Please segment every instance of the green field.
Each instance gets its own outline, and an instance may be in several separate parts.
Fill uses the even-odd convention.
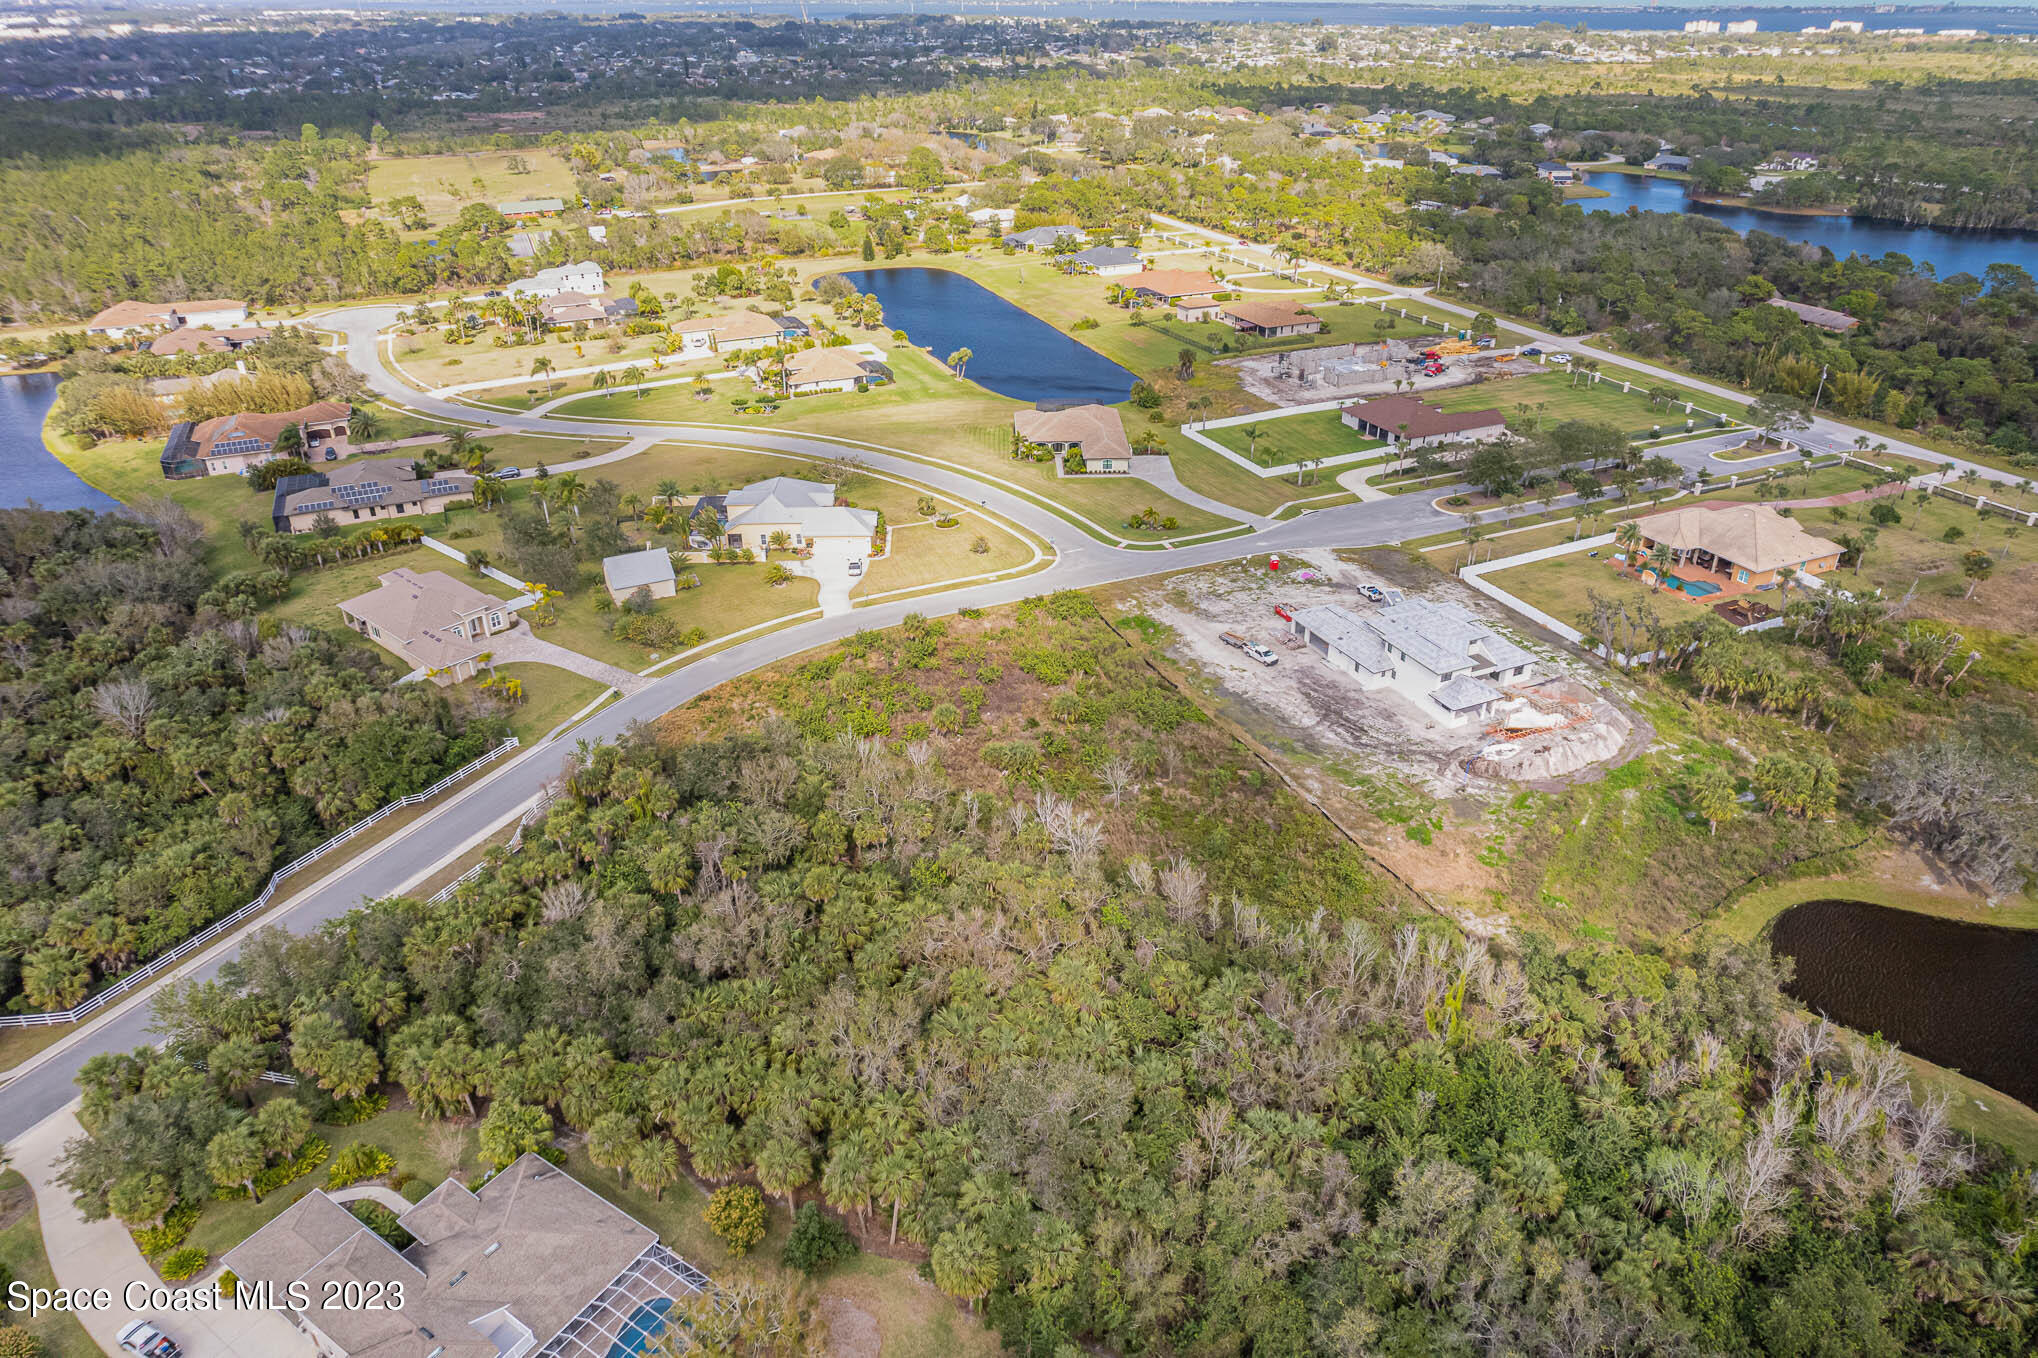
[[[1635,604],[1650,604],[1663,618],[1679,620],[1697,616],[1707,605],[1675,590],[1656,590],[1616,571],[1606,555],[1612,548],[1602,548],[1599,559],[1592,559],[1584,552],[1552,558],[1490,574],[1483,578],[1566,624],[1579,628],[1581,616],[1588,610],[1589,592]]]
[[[1251,424],[1201,428],[1198,432],[1266,468],[1307,459],[1323,459],[1367,449],[1384,449],[1384,444],[1364,438],[1341,422],[1340,412],[1335,410],[1273,418],[1263,418]]]
[[[894,590],[919,587],[979,574],[1002,571],[1025,565],[1033,555],[1025,544],[977,512],[965,512],[956,528],[942,529],[925,522],[893,529],[890,555],[870,562],[865,575],[851,593],[865,599]],[[971,541],[982,536],[989,550],[980,555],[971,550]]]
[[[536,147],[518,151],[480,151],[419,156],[379,156],[368,164],[367,188],[375,209],[382,212],[391,198],[414,194],[419,199],[431,224],[443,225],[468,204],[478,202],[492,205],[508,200],[558,197],[571,207],[580,202],[573,176],[557,153]],[[520,157],[528,168],[527,173],[513,173],[508,165],[512,156]]]
[[[1655,425],[1667,430],[1681,429],[1686,418],[1698,419],[1701,428],[1710,422],[1704,416],[1685,416],[1681,406],[1651,406],[1641,383],[1627,393],[1611,378],[1594,383],[1560,369],[1448,389],[1425,398],[1447,412],[1498,408],[1511,426],[1523,430],[1576,420],[1614,425],[1633,435],[1644,435]],[[1739,417],[1744,413],[1741,407],[1693,392],[1679,393],[1692,399],[1699,409]]]

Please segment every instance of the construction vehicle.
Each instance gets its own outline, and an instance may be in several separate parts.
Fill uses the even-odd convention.
[[[1444,365],[1440,362],[1432,362],[1423,368],[1424,375],[1432,377],[1443,375],[1446,370]]]

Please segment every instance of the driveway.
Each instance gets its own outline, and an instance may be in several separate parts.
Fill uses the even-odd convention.
[[[789,564],[794,573],[817,580],[819,587],[818,605],[824,618],[849,612],[852,607],[851,592],[862,580],[862,573],[851,574],[851,562],[867,562],[868,550],[865,546],[846,540],[823,540],[813,544],[812,553],[808,558]]]
[[[513,630],[489,638],[495,663],[535,663],[555,666],[597,681],[626,695],[637,692],[648,685],[648,679],[615,665],[604,662],[538,637],[532,633],[529,624],[520,620]]]
[[[113,1219],[87,1223],[79,1216],[67,1192],[55,1181],[64,1142],[83,1134],[75,1115],[78,1104],[75,1100],[11,1141],[8,1148],[16,1167],[34,1191],[46,1253],[59,1288],[107,1288],[115,1302],[110,1310],[79,1312],[78,1319],[95,1342],[108,1354],[119,1353],[118,1333],[136,1319],[151,1321],[180,1343],[188,1358],[314,1358],[315,1346],[279,1312],[254,1310],[175,1311],[169,1308],[128,1309],[122,1295],[132,1282],[164,1288],[121,1224]],[[210,1272],[191,1286],[211,1287],[213,1276]]]

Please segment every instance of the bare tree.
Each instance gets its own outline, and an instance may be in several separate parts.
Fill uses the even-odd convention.
[[[1137,790],[1136,773],[1130,761],[1122,756],[1114,756],[1100,772],[1100,777],[1106,787],[1109,800],[1114,805],[1119,805],[1126,793]]]
[[[128,736],[139,738],[157,707],[157,700],[147,680],[138,676],[123,676],[103,682],[95,689],[92,702],[94,711],[104,720],[122,729]]]

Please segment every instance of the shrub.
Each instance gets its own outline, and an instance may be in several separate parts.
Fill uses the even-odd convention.
[[[857,1245],[843,1224],[810,1202],[799,1209],[781,1255],[784,1264],[812,1277],[857,1252]]]
[[[308,1174],[324,1163],[330,1152],[329,1144],[321,1138],[311,1137],[290,1160],[263,1169],[255,1178],[256,1194],[264,1197]],[[239,1200],[248,1196],[245,1184],[215,1189],[214,1197],[223,1201]]]
[[[675,580],[675,586],[677,591],[686,591],[699,588],[701,583],[700,579],[697,573],[689,571],[677,576]]]
[[[934,526],[941,529],[955,528],[959,523],[959,519],[954,514],[944,514],[935,520]]]
[[[176,1282],[188,1280],[203,1271],[209,1261],[209,1254],[204,1250],[194,1246],[186,1246],[171,1253],[162,1260],[158,1271],[166,1281]]]
[[[986,537],[977,534],[972,540],[970,550],[975,554],[987,554],[989,550],[989,544]]]
[[[334,1190],[344,1188],[365,1179],[378,1177],[391,1171],[395,1163],[393,1157],[371,1143],[356,1141],[343,1148],[334,1159],[327,1173],[327,1189]]]
[[[711,1196],[702,1218],[711,1230],[723,1242],[734,1256],[741,1257],[763,1239],[766,1233],[766,1207],[760,1191],[752,1185],[731,1185],[717,1189]]]
[[[388,1098],[386,1094],[375,1093],[359,1098],[335,1103],[332,1112],[318,1119],[330,1126],[341,1127],[357,1125],[377,1117],[388,1109]]]
[[[183,1244],[198,1220],[201,1208],[198,1204],[180,1203],[168,1209],[160,1225],[130,1232],[141,1254],[151,1257],[168,1252]]]
[[[397,1214],[383,1205],[371,1201],[361,1200],[346,1204],[347,1210],[367,1227],[397,1250],[405,1250],[415,1243],[415,1237],[401,1227]]]

